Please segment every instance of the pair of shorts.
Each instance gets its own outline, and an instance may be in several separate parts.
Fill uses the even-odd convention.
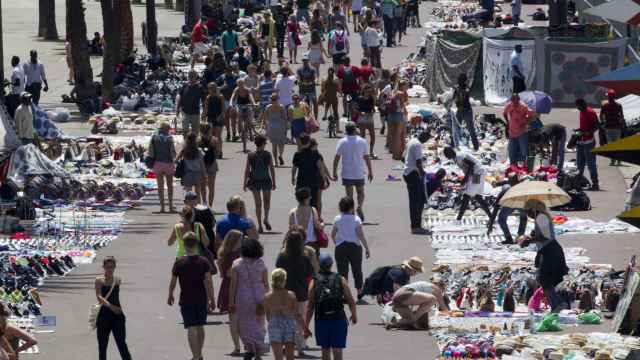
[[[250,180],[247,187],[252,191],[271,191],[272,189],[272,180],[270,179],[267,179],[263,180]]]
[[[346,318],[335,320],[323,320],[315,319],[315,336],[317,345],[324,349],[331,348],[339,348],[341,349],[346,348],[346,343],[348,328],[348,322]]]
[[[365,184],[365,180],[363,179],[342,179],[342,182],[343,186],[348,186],[363,187]]]
[[[316,101],[317,97],[316,93],[314,92],[310,92],[308,93],[301,93],[300,96],[301,99],[306,101],[308,98],[309,103]]]
[[[183,320],[184,328],[186,329],[190,327],[201,326],[205,326],[207,319],[207,306],[203,304],[201,305],[181,305],[180,309]]]
[[[156,174],[157,175],[164,175],[173,176],[175,173],[175,164],[172,162],[161,162],[155,161],[153,166],[153,170]]]
[[[404,114],[400,112],[396,112],[389,114],[387,117],[387,122],[390,124],[396,124],[405,123],[406,121]]]
[[[358,121],[357,124],[363,126],[368,126],[373,125],[373,114],[365,114],[361,113],[358,117]]]

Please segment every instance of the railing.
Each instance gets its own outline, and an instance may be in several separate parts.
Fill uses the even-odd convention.
[[[627,44],[627,55],[632,63],[640,63],[640,56],[636,50],[633,44]],[[600,18],[608,24],[618,37],[623,38],[627,38],[631,40],[627,34],[622,34],[614,25],[611,21],[605,18]],[[588,8],[592,8],[595,6],[588,0],[581,0]],[[587,14],[588,16],[597,17],[599,16]],[[637,41],[637,37],[633,40]]]

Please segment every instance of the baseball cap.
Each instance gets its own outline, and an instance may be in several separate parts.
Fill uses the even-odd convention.
[[[189,191],[185,193],[184,197],[184,201],[190,201],[197,200],[198,196],[197,193],[196,193],[192,191]]]
[[[333,264],[333,260],[331,256],[327,253],[321,253],[319,257],[319,263],[320,269],[325,270],[325,271],[330,269]]]

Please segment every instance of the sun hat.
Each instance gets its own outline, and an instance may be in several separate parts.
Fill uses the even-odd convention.
[[[412,257],[404,261],[402,264],[408,267],[417,272],[422,273],[424,272],[423,261],[421,258],[416,256],[417,257]]]

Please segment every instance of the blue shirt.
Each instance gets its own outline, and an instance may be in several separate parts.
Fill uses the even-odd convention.
[[[385,0],[382,4],[381,6],[383,15],[385,15],[389,17],[393,17],[394,15],[394,10],[397,4],[395,1],[391,0]]]
[[[221,42],[224,52],[231,52],[235,50],[238,46],[238,36],[235,32],[231,31],[226,31],[222,34],[221,38]]]
[[[232,213],[228,213],[221,218],[217,223],[216,229],[216,233],[223,239],[230,230],[238,230],[245,234],[247,230],[252,226],[249,220],[237,214]]]
[[[386,276],[383,281],[383,291],[393,293],[394,289],[393,284],[396,283],[401,286],[408,284],[410,280],[409,274],[402,269],[402,266],[394,266],[388,271]]]

